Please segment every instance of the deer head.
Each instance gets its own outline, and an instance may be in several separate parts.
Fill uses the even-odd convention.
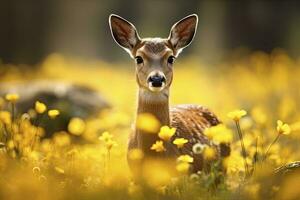
[[[172,27],[168,38],[147,38],[141,39],[134,25],[121,17],[113,14],[109,18],[109,23],[112,35],[116,43],[128,52],[131,57],[135,59],[136,69],[136,78],[140,91],[143,91],[151,96],[159,94],[168,93],[170,85],[171,85],[173,76],[173,64],[180,52],[192,42],[197,28],[198,18],[196,14],[190,15],[175,23]]]

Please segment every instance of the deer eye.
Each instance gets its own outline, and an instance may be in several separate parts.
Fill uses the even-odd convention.
[[[167,61],[169,64],[173,64],[175,60],[175,57],[173,56],[169,56]]]
[[[142,64],[143,62],[143,58],[141,56],[137,56],[136,55],[135,60],[137,64]]]

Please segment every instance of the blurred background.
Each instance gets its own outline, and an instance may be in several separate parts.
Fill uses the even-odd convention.
[[[223,1],[177,0],[145,0],[141,1],[135,0],[124,1],[120,0],[45,0],[41,1],[33,0],[20,1],[16,0],[0,0],[0,58],[3,63],[8,63],[34,65],[40,63],[50,54],[54,52],[67,56],[78,57],[85,59],[99,59],[107,61],[123,61],[127,55],[117,47],[110,35],[108,24],[108,16],[112,13],[118,14],[135,24],[141,37],[148,37],[152,36],[167,37],[172,24],[188,14],[195,13],[199,14],[199,23],[198,32],[193,45],[185,51],[185,54],[195,55],[207,62],[216,62],[226,57],[237,49],[254,51],[261,50],[268,53],[275,48],[284,48],[291,57],[298,57],[300,53],[300,1],[293,0],[279,1],[241,1],[235,0]]]

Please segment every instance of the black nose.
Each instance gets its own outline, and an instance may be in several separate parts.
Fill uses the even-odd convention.
[[[150,76],[148,80],[148,82],[151,82],[152,86],[155,87],[162,87],[163,82],[164,82],[166,81],[164,76],[158,75],[152,75],[154,76]]]

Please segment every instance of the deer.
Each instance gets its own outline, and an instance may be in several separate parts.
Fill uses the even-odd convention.
[[[204,133],[204,130],[210,127],[215,126],[221,123],[217,116],[207,108],[200,105],[188,104],[169,107],[169,100],[170,88],[173,78],[173,66],[175,61],[184,48],[190,45],[196,33],[198,22],[198,16],[194,14],[187,16],[174,24],[171,29],[169,36],[166,38],[155,37],[141,39],[135,27],[132,23],[117,15],[111,14],[109,17],[109,25],[114,41],[130,55],[135,61],[135,74],[138,87],[137,110],[137,115],[144,113],[150,113],[159,120],[160,124],[176,128],[175,136],[187,139],[188,143],[184,145],[184,148],[178,149],[171,142],[167,145],[166,150],[163,154],[154,151],[150,149],[152,144],[159,139],[157,134],[148,134],[134,126],[134,130],[129,138],[128,147],[128,152],[133,149],[140,149],[144,154],[144,158],[150,158],[171,159],[177,156],[187,154],[194,158],[193,166],[191,172],[203,171],[204,161],[203,155],[196,155],[191,148],[198,143],[212,146],[211,142]],[[219,156],[227,156],[230,150],[228,146],[224,147],[216,147]],[[129,161],[129,166],[133,165]]]

